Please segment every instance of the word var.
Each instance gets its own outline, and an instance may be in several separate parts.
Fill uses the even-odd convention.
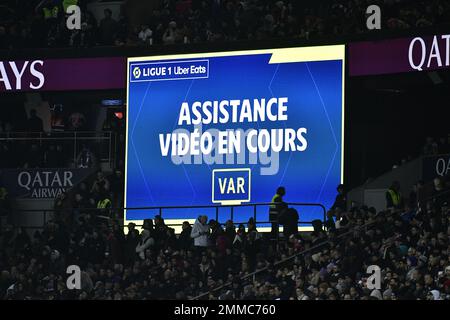
[[[228,194],[245,193],[244,187],[245,183],[245,179],[242,177],[238,177],[235,183],[233,178],[218,178],[219,186],[221,195],[222,194]]]

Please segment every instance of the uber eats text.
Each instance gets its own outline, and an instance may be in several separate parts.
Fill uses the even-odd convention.
[[[174,164],[200,164],[204,161],[208,164],[254,164],[271,165],[270,168],[261,168],[261,175],[275,175],[278,171],[279,152],[302,152],[306,150],[308,145],[306,137],[307,129],[303,127],[299,128],[288,128],[282,123],[288,120],[288,97],[280,97],[279,98],[208,101],[183,102],[180,109],[177,126],[193,126],[193,130],[189,131],[184,128],[178,128],[171,133],[159,134],[160,149],[163,157],[170,156]],[[255,123],[254,128],[246,129],[236,128],[219,130],[215,128],[211,128],[202,132],[203,125],[208,126],[215,125],[223,127],[234,123],[236,127],[240,124],[250,124]],[[279,128],[264,129],[263,122],[273,122],[280,123]]]

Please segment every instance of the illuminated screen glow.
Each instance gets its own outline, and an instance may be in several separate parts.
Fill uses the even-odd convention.
[[[270,202],[278,186],[285,186],[287,193],[283,201],[321,203],[330,208],[336,195],[336,187],[343,181],[343,147],[345,46],[328,46],[212,53],[132,58],[128,58],[127,95],[127,128],[125,184],[125,208],[205,205]],[[163,210],[165,221],[192,221],[200,214],[207,214],[211,219],[213,212],[206,209]],[[159,210],[126,210],[125,222],[140,222],[146,218],[153,218]],[[321,209],[298,207],[300,221],[309,221],[323,218]],[[254,213],[250,207],[235,211],[234,221],[245,222]],[[268,221],[267,207],[258,211],[258,221]],[[220,219],[226,220],[230,217],[221,211]]]

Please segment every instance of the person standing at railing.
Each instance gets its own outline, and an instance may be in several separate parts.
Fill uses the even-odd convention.
[[[290,209],[285,210],[281,216],[280,215],[279,221],[283,226],[283,234],[285,238],[285,239],[289,239],[290,235],[299,233],[298,232],[298,226],[299,216],[297,210],[293,208],[288,208]]]
[[[271,231],[273,239],[274,238],[278,238],[279,228],[279,221],[278,221],[280,216],[287,208],[287,204],[283,202],[283,197],[286,193],[285,188],[283,187],[279,187],[276,192],[276,193],[272,198],[271,204],[269,210],[269,220],[271,223],[272,227],[272,231]]]
[[[182,231],[178,239],[179,246],[178,247],[183,250],[186,250],[192,248],[193,244],[193,240],[191,237],[192,228],[188,221],[184,221],[182,225]]]
[[[35,109],[31,109],[30,112],[30,116],[27,121],[27,131],[35,133],[41,132],[45,131],[43,129],[43,122],[41,118],[37,116],[37,113]]]
[[[136,253],[141,260],[146,260],[144,259],[149,258],[146,254],[147,249],[153,246],[154,246],[155,242],[151,235],[150,231],[146,229],[144,229],[141,233],[139,242],[136,247]]]
[[[235,238],[236,234],[236,228],[232,220],[227,220],[225,224],[225,235],[227,236],[228,240],[229,243],[232,244]]]
[[[198,218],[195,222],[191,232],[191,236],[194,240],[194,245],[196,248],[203,249],[209,246],[209,241],[210,227],[207,223],[208,218],[204,215],[202,215],[198,217]]]
[[[162,215],[156,215],[154,218],[154,226],[155,224],[154,231],[156,244],[159,246],[163,246],[164,243],[166,243],[168,236],[168,231],[169,227],[166,225],[164,219],[160,216]]]
[[[138,230],[135,229],[136,225],[133,223],[129,223],[128,226],[128,232],[125,236],[124,247],[123,245],[124,251],[124,265],[126,266],[132,266],[136,258],[136,248],[140,240]]]
[[[339,208],[343,211],[346,211],[347,209],[347,198],[345,188],[343,184],[339,184],[337,188],[338,194],[335,199],[335,201],[331,209],[334,210],[338,208]]]

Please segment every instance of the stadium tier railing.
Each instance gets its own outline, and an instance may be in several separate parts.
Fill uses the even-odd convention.
[[[75,215],[82,214],[92,214],[96,217],[102,220],[119,219],[123,222],[123,212],[129,210],[150,211],[154,211],[153,217],[150,216],[147,218],[151,219],[157,214],[165,219],[164,213],[169,210],[198,209],[205,209],[214,210],[214,216],[209,216],[210,219],[214,218],[218,222],[223,223],[228,220],[232,220],[235,225],[242,224],[247,225],[249,221],[234,221],[236,208],[252,208],[252,217],[257,225],[268,224],[276,221],[258,220],[258,207],[266,207],[265,215],[268,215],[269,206],[274,203],[266,202],[268,203],[254,203],[235,205],[214,205],[192,206],[177,206],[155,207],[121,208],[109,208],[105,209],[91,208],[73,208],[51,209],[19,209],[14,212],[14,217],[22,217],[21,220],[27,220],[25,215],[34,214],[42,214],[41,224],[37,225],[24,225],[17,221],[14,225],[28,229],[41,229],[50,221],[54,220],[59,215],[72,215],[71,220]],[[326,221],[326,210],[325,206],[319,203],[287,202],[288,207],[314,207],[319,209],[321,213],[317,220]],[[174,223],[169,221],[165,224],[170,227],[178,227],[183,224],[179,222]],[[300,219],[297,225],[310,225],[314,221],[304,221]],[[221,214],[219,209],[229,209],[228,215]],[[300,211],[299,215],[301,219],[302,215]],[[139,227],[143,225],[136,224]]]
[[[18,132],[0,132],[0,143],[13,143],[10,148],[13,150],[12,157],[14,154],[14,150],[17,149],[17,152],[24,153],[23,148],[26,147],[30,148],[33,145],[37,145],[43,152],[42,148],[46,148],[51,145],[59,145],[63,148],[63,153],[68,156],[64,161],[72,162],[75,167],[77,163],[77,159],[84,147],[86,147],[98,157],[98,164],[102,163],[106,163],[112,168],[115,161],[115,156],[117,153],[116,132],[110,131],[67,131],[35,132]],[[15,164],[13,167],[17,167]]]

